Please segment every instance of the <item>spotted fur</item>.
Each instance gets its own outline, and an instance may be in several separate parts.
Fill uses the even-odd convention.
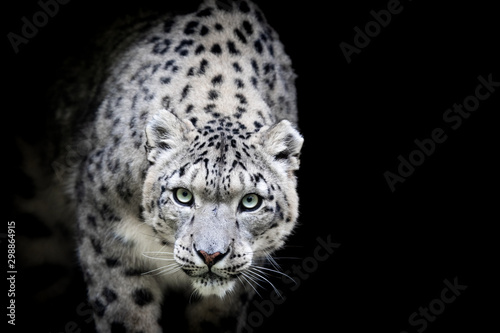
[[[88,298],[93,307],[98,332],[161,332],[160,318],[177,321],[161,311],[161,304],[169,302],[163,295],[174,289],[192,298],[185,312],[192,332],[202,332],[207,325],[232,332],[244,325],[244,308],[254,289],[249,278],[253,267],[261,264],[268,254],[281,247],[294,228],[298,215],[295,171],[299,168],[299,155],[303,140],[296,129],[297,113],[293,70],[276,32],[269,26],[260,10],[252,2],[240,1],[223,7],[215,1],[207,0],[193,14],[150,18],[134,23],[126,21],[104,36],[98,61],[87,68],[86,79],[79,79],[68,97],[57,110],[58,122],[76,130],[65,133],[74,147],[82,147],[79,162],[72,164],[65,181],[76,214],[78,255],[88,288]],[[259,201],[256,209],[245,209],[241,200],[248,194],[256,194]],[[177,189],[185,189],[192,198],[188,205],[176,199]]]

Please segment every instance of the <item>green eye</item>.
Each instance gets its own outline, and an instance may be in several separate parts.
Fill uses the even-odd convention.
[[[188,206],[192,204],[194,200],[192,193],[188,190],[184,188],[179,188],[175,190],[174,191],[174,198],[176,202],[182,205]]]
[[[241,203],[241,208],[242,210],[251,211],[255,210],[259,208],[262,202],[262,201],[261,197],[256,194],[247,194],[242,198]]]

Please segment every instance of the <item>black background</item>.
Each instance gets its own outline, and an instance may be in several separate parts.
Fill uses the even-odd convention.
[[[276,254],[284,271],[306,264],[311,272],[299,279],[301,285],[293,289],[278,278],[271,279],[286,299],[266,314],[253,307],[255,332],[298,330],[344,332],[380,331],[413,333],[423,326],[410,326],[409,315],[440,297],[446,278],[468,288],[421,332],[485,332],[498,325],[498,276],[493,272],[498,263],[498,234],[493,227],[499,222],[498,161],[500,86],[454,131],[443,120],[444,112],[474,93],[480,76],[500,82],[499,21],[497,8],[489,1],[443,2],[401,0],[402,10],[348,63],[339,46],[342,41],[353,45],[356,25],[363,30],[366,23],[374,20],[370,12],[386,9],[388,1],[338,1],[334,2],[304,1],[257,1],[269,22],[279,33],[298,75],[297,83],[301,132],[305,138],[299,175],[300,225],[284,250]],[[12,137],[16,132],[38,137],[44,116],[43,92],[68,49],[76,51],[90,31],[121,13],[132,12],[141,7],[178,12],[196,8],[195,2],[153,1],[146,0],[135,3],[84,1],[74,0],[60,7],[58,14],[15,54],[6,36],[8,32],[20,33],[22,16],[31,17],[39,8],[35,0],[4,3],[2,7],[4,81],[3,131],[6,143],[7,185],[4,190],[9,197],[20,185],[15,176]],[[68,321],[74,321],[84,333],[93,328],[75,308],[85,300],[83,285],[76,281],[71,294],[58,304],[36,309],[22,303],[29,288],[19,276],[17,322],[37,325],[37,332],[62,332]],[[414,140],[429,139],[434,128],[442,128],[448,138],[392,192],[383,176],[386,171],[397,173],[399,155],[406,157],[416,148]],[[319,238],[341,244],[325,261],[312,260]],[[268,300],[271,289],[267,288],[257,302]]]

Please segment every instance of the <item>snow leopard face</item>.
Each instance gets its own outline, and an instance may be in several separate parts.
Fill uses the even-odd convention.
[[[244,140],[234,134],[237,125],[221,120],[215,121],[212,127],[199,131],[188,121],[182,121],[163,109],[150,121],[147,131],[148,141],[147,148],[150,164],[144,188],[144,216],[146,223],[152,227],[157,237],[167,246],[172,247],[175,261],[190,278],[195,289],[202,295],[224,295],[234,287],[237,280],[247,278],[260,258],[280,247],[292,230],[298,215],[298,198],[295,190],[296,182],[293,172],[298,168],[298,156],[302,143],[302,138],[289,122],[284,120],[271,127],[263,127],[256,131],[242,134]]]

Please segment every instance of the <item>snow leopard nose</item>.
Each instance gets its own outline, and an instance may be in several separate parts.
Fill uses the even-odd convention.
[[[198,256],[203,259],[205,263],[209,268],[211,267],[224,258],[227,253],[216,252],[212,254],[210,254],[202,250],[198,250],[197,252]]]

